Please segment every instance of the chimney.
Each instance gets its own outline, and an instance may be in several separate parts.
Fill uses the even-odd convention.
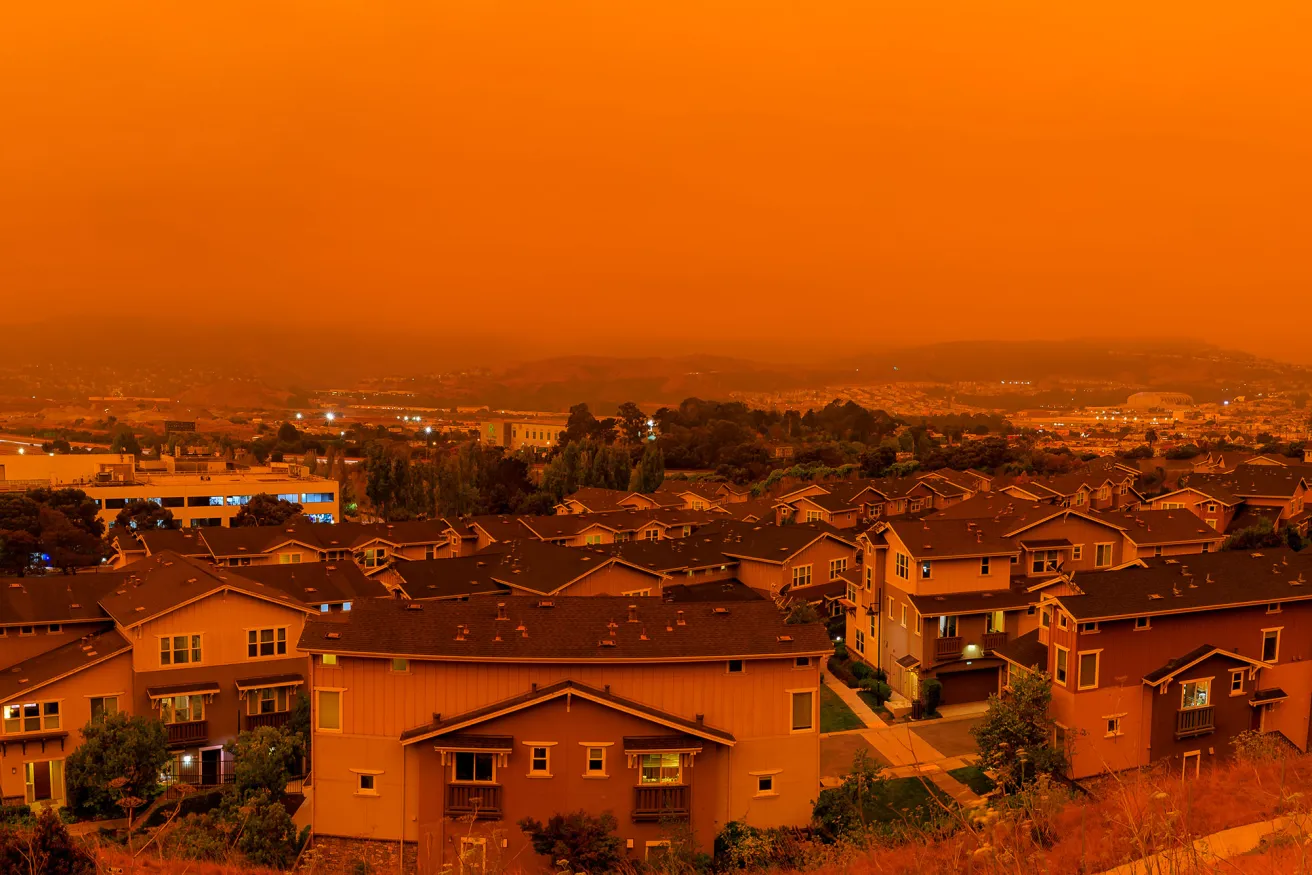
[[[638,622],[637,609],[637,604],[630,604],[628,607],[628,621],[626,622],[633,623]]]
[[[497,615],[496,619],[500,621],[508,620],[507,610],[505,602],[498,602],[497,607]]]
[[[684,611],[681,609],[677,611],[677,625],[682,626],[686,625],[686,621],[684,617]]]

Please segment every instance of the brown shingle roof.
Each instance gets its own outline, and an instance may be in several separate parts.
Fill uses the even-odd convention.
[[[362,569],[350,559],[336,561],[242,567],[239,576],[273,587],[294,600],[310,605],[333,604],[387,596],[389,590],[379,582],[365,575]]]
[[[422,603],[382,600],[364,603],[350,612],[308,620],[299,646],[308,651],[442,659],[573,662],[616,661],[661,661],[798,655],[826,652],[832,647],[823,624],[788,625],[772,601],[720,603],[668,604],[657,598],[559,597],[546,601],[529,597],[473,596],[469,600]],[[628,622],[628,605],[637,605],[637,621]],[[504,603],[507,619],[497,620],[500,603]]]
[[[0,670],[0,702],[24,695],[60,678],[100,663],[117,655],[131,650],[131,643],[115,629],[111,628],[73,640],[61,646],[34,656]]]

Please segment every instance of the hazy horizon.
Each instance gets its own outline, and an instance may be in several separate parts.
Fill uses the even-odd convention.
[[[1312,238],[1312,78],[1302,74],[1312,7],[1294,2],[1208,8],[1114,2],[1080,10],[1027,0],[983,6],[747,3],[621,5],[593,1],[511,9],[481,2],[358,4],[342,2],[149,9],[78,2],[14,8],[0,37],[0,101],[8,124],[0,146],[0,262],[5,265],[3,325],[136,325],[130,336],[144,343],[209,323],[363,329],[358,355],[385,354],[391,334],[494,362],[561,354],[718,354],[778,361],[943,340],[1186,337],[1283,360],[1312,362],[1304,334],[1312,303],[1306,241]]]

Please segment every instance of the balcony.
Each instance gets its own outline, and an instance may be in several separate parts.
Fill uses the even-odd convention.
[[[446,804],[446,815],[454,817],[473,815],[476,819],[493,820],[500,820],[502,815],[502,786],[498,784],[474,784],[452,783],[447,785]]]
[[[665,784],[661,785],[641,785],[635,788],[634,806],[631,819],[636,822],[659,821],[668,818],[687,819],[690,811],[690,787],[686,784]]]
[[[935,640],[935,657],[939,660],[955,659],[960,658],[963,650],[962,636],[954,636],[952,637],[941,637]]]
[[[991,652],[1005,645],[1008,639],[1006,632],[990,632],[983,635],[983,650],[986,652]]]
[[[208,737],[207,720],[192,721],[166,724],[167,741],[169,745],[183,745],[206,741]]]
[[[1177,739],[1181,739],[1210,733],[1214,731],[1214,705],[1177,710],[1177,726],[1175,734]]]
[[[243,715],[244,729],[251,731],[265,726],[282,727],[288,724],[291,716],[290,711],[252,715]]]

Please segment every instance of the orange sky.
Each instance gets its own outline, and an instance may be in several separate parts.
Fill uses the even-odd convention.
[[[565,344],[586,331],[657,349],[667,340],[733,341],[801,336],[817,348],[989,336],[1190,334],[1272,355],[1308,360],[1306,329],[1312,314],[1312,4],[1301,2],[930,2],[926,0],[501,2],[490,0],[138,3],[9,3],[0,33],[0,322],[132,311],[170,322],[212,315],[429,327],[448,338],[475,324],[479,333]]]

